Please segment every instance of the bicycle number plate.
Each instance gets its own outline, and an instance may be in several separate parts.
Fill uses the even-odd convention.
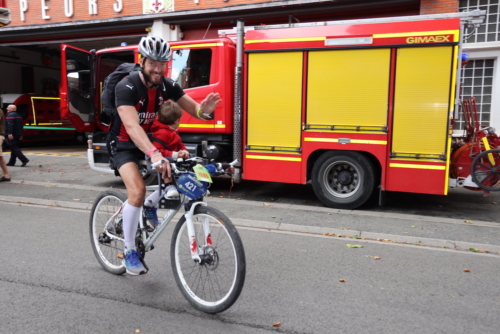
[[[188,174],[184,174],[179,177],[178,184],[178,191],[184,194],[191,199],[196,199],[200,197],[206,193],[208,185],[209,183],[198,180],[195,174],[190,173]]]
[[[198,180],[206,182],[212,183],[212,180],[210,174],[206,168],[204,166],[200,165],[197,165],[193,167],[193,169],[194,171]]]

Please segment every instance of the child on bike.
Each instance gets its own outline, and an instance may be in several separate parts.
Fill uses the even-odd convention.
[[[153,133],[152,144],[159,150],[163,157],[171,158],[175,161],[180,158],[185,159],[189,158],[189,154],[186,148],[182,142],[181,138],[177,132],[182,114],[182,110],[178,104],[168,99],[161,105],[158,112],[158,116],[154,121],[151,128]],[[144,213],[150,224],[155,227],[159,224],[156,205],[159,201],[160,191],[159,189],[145,199],[144,206]],[[172,177],[167,177],[163,179],[166,185],[166,199],[175,199],[180,196],[176,188],[172,183]]]

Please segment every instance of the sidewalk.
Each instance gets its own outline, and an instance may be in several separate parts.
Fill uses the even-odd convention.
[[[468,221],[450,218],[368,211],[341,210],[322,207],[315,207],[291,204],[269,203],[236,199],[210,197],[206,199],[209,204],[225,213],[239,228],[261,229],[285,233],[305,233],[338,238],[348,238],[349,243],[364,242],[381,242],[453,249],[464,251],[476,250],[487,253],[500,254],[500,227],[499,223],[480,221]],[[0,202],[21,205],[38,205],[90,211],[93,200],[99,192],[110,188],[69,184],[28,181],[12,181],[8,196],[0,190]],[[68,198],[68,189],[72,189],[72,198]],[[26,197],[26,191],[29,187],[31,197]],[[50,198],[45,197],[49,188]],[[178,212],[177,219],[182,215]]]

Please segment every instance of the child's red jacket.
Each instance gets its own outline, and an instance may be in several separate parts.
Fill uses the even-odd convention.
[[[181,150],[187,150],[182,141],[179,135],[176,130],[174,130],[168,125],[159,122],[158,117],[154,121],[150,130],[153,132],[153,137],[161,140],[170,147],[169,149],[165,148],[162,144],[154,141],[152,142],[155,147],[161,152],[164,157],[172,157],[172,152],[177,152]]]

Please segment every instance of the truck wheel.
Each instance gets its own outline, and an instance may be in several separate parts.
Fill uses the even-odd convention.
[[[329,207],[344,209],[354,209],[365,203],[371,196],[375,188],[374,165],[368,158],[361,153],[356,152],[338,151],[330,151],[323,154],[316,162],[313,167],[312,174],[312,184],[314,192],[323,204]]]
[[[86,142],[87,140],[85,134],[86,133],[76,132],[74,139],[77,144],[82,144]]]
[[[146,186],[150,185],[156,182],[157,180],[157,174],[155,173],[151,173],[148,171],[146,166],[139,165],[139,171],[143,179]]]
[[[143,179],[146,186],[154,184],[157,184],[157,175],[155,174],[146,173],[148,174],[144,175],[143,174]]]

